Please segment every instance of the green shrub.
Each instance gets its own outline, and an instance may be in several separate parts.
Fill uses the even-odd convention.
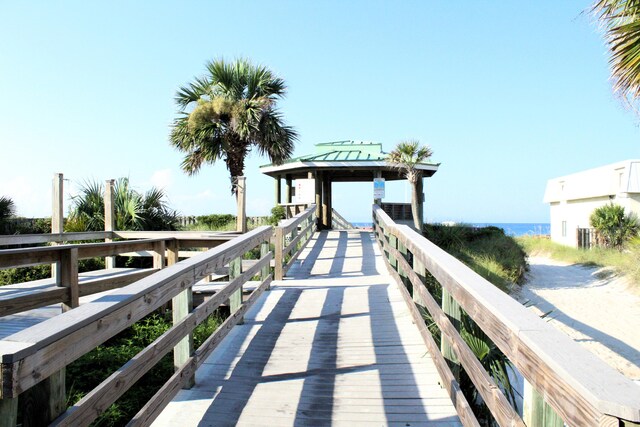
[[[503,290],[508,291],[511,285],[523,282],[527,268],[525,252],[511,236],[506,235],[503,229],[492,226],[478,228],[465,225],[448,226],[436,224],[429,224],[424,226],[424,234],[428,239],[460,260],[486,279]]]
[[[637,236],[640,226],[636,217],[632,214],[625,214],[625,210],[622,206],[612,203],[595,209],[590,216],[590,225],[595,228],[603,239],[606,246],[616,248],[621,250],[624,246],[632,237]]]
[[[154,313],[137,322],[131,327],[112,338],[66,367],[66,377],[68,405],[73,405],[85,395],[171,327],[171,312],[163,314]],[[174,373],[172,352],[168,352],[155,367],[148,372],[132,387],[93,422],[93,426],[124,426],[169,378]],[[196,349],[221,325],[222,320],[216,313],[209,317],[194,330],[194,345]]]
[[[213,214],[209,215],[200,216],[196,217],[197,222],[196,226],[203,225],[213,230],[217,230],[225,227],[230,224],[234,224],[236,220],[236,216],[229,214]]]
[[[271,209],[271,215],[269,219],[269,224],[274,226],[278,226],[279,221],[286,218],[286,212],[284,207],[279,205],[277,205]]]

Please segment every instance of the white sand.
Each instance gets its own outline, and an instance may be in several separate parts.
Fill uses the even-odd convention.
[[[530,271],[527,283],[514,296],[521,300],[530,300],[534,305],[531,309],[541,312],[553,311],[548,317],[550,323],[564,332],[627,377],[636,381],[640,381],[640,296],[630,291],[625,281],[614,276],[602,278],[602,274],[596,274],[599,269],[568,264],[542,257],[529,257]]]

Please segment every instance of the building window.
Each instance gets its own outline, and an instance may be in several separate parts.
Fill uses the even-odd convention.
[[[562,237],[566,237],[567,233],[567,223],[566,221],[562,221]]]

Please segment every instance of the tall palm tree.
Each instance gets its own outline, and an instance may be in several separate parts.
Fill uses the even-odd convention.
[[[591,9],[604,25],[606,29],[606,36],[611,54],[610,62],[614,90],[628,106],[632,107],[640,98],[640,0],[596,0]]]
[[[429,146],[421,146],[418,140],[409,140],[403,141],[397,144],[393,151],[388,154],[387,161],[394,167],[400,170],[408,181],[411,183],[412,189],[412,213],[414,221],[414,226],[421,234],[423,226],[422,210],[419,207],[422,195],[420,193],[422,175],[422,171],[416,167],[425,162],[432,156],[433,152]]]
[[[277,100],[283,98],[286,92],[285,82],[265,66],[255,65],[243,58],[230,62],[220,59],[207,63],[207,75],[199,78],[178,90],[175,99],[180,111],[173,124],[170,135],[170,143],[179,150],[186,153],[181,166],[184,171],[191,175],[197,173],[204,163],[214,164],[218,160],[224,160],[230,173],[232,194],[236,193],[237,177],[244,175],[245,159],[254,147],[262,155],[267,155],[273,164],[280,164],[292,155],[297,134],[293,128],[284,124],[282,115],[276,108]]]

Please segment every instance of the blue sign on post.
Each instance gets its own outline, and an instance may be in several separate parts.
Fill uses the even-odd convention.
[[[374,182],[373,180],[374,186],[374,199],[383,199],[385,196],[385,182],[384,178],[374,178]]]

